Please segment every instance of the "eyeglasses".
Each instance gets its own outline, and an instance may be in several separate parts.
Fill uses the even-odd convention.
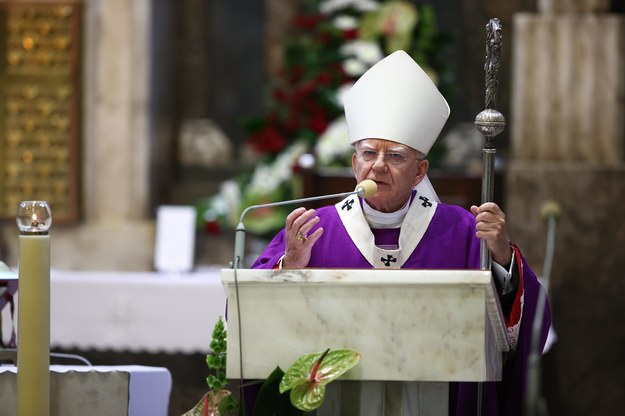
[[[373,162],[377,161],[378,157],[382,154],[384,162],[393,165],[397,166],[402,164],[409,160],[423,160],[423,158],[410,159],[407,155],[400,153],[381,153],[374,150],[362,150],[357,152],[358,157],[359,157],[365,162]]]

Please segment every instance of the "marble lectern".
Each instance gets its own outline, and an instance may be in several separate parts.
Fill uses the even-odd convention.
[[[223,269],[222,280],[228,299],[228,351],[227,378],[264,379],[278,366],[285,371],[301,355],[333,348],[350,348],[362,354],[359,364],[341,377],[342,391],[338,388],[329,389],[324,405],[318,410],[318,414],[357,414],[414,414],[423,408],[426,414],[447,414],[447,383],[451,381],[495,381],[501,379],[502,351],[508,351],[506,329],[490,271],[472,270],[306,269],[274,270],[243,269]]]

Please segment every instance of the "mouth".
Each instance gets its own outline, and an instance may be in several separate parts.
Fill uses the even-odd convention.
[[[377,189],[376,194],[379,194],[381,191],[384,192],[389,189],[390,185],[386,182],[375,180],[373,181],[377,184]]]

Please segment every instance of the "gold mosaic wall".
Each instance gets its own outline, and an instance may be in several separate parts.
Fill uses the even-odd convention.
[[[80,10],[77,2],[41,3],[16,1],[0,3],[0,218],[14,218],[18,203],[23,200],[45,200],[50,203],[54,223],[73,222],[78,218],[78,201],[79,79],[79,36]]]

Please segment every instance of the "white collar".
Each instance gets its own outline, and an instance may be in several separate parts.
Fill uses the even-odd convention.
[[[405,216],[409,209],[410,203],[409,205],[410,197],[404,206],[395,212],[387,213],[378,211],[373,208],[363,199],[363,213],[370,227],[375,229],[384,228],[397,228],[401,227]]]

